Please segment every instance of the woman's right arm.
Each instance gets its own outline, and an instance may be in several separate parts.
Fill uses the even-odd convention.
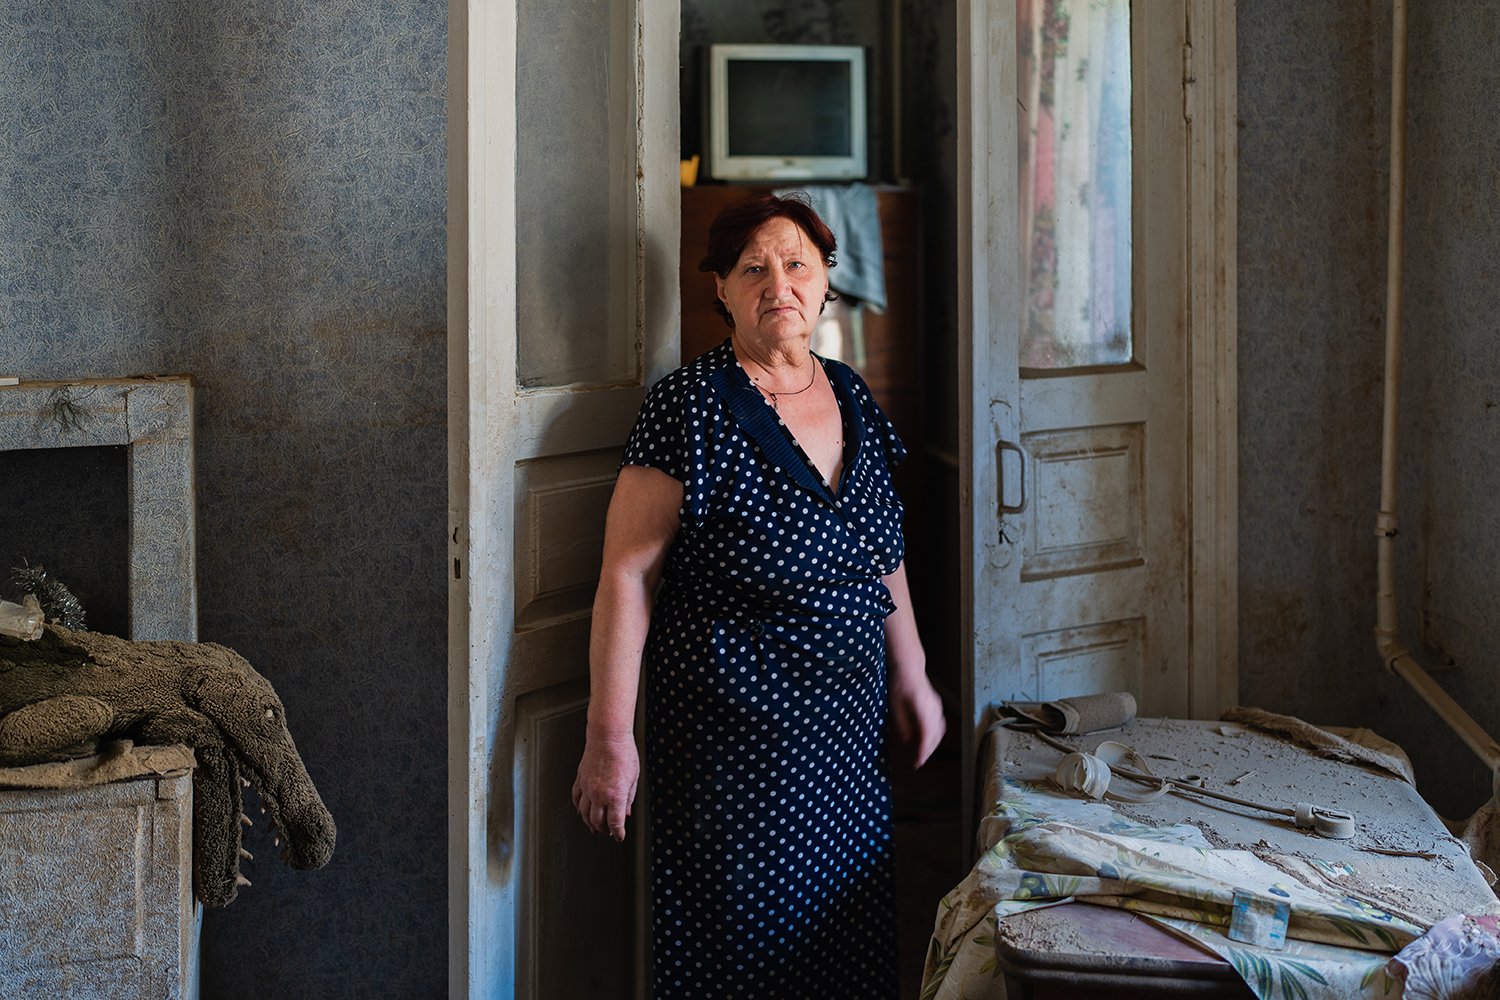
[[[593,610],[590,650],[591,697],[588,711],[586,745],[572,791],[574,806],[590,829],[622,842],[635,794],[640,770],[633,729],[643,652],[648,632],[653,597],[669,549],[679,527],[679,513],[683,499],[683,485],[665,473],[650,467],[627,465],[621,468],[607,513],[602,568]]]

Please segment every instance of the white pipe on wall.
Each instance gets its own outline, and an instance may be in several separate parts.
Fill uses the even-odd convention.
[[[1378,578],[1376,644],[1385,666],[1406,680],[1492,771],[1500,790],[1500,745],[1450,696],[1430,676],[1400,641],[1396,584],[1395,538],[1398,532],[1398,428],[1401,360],[1405,175],[1407,16],[1405,0],[1393,0],[1390,182],[1389,193],[1386,337],[1381,493],[1377,524],[1377,574]]]

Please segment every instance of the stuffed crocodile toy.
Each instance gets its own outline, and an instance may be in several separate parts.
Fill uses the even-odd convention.
[[[218,644],[169,641],[132,641],[93,632],[76,632],[49,622],[42,637],[31,642],[0,636],[0,767],[63,760],[92,753],[103,741],[129,739],[145,744],[185,743],[195,750],[194,857],[196,894],[208,906],[226,906],[248,882],[240,873],[241,827],[250,823],[242,814],[241,786],[255,786],[279,842],[284,839],[283,859],[296,868],[317,869],[330,860],[335,844],[335,825],[306,771],[286,724],[284,708],[268,681],[235,652]]]

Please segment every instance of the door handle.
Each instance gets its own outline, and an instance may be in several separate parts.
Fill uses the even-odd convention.
[[[1026,484],[1026,453],[1019,444],[1001,439],[997,443],[997,497],[1000,516],[1021,513],[1026,509],[1028,502]],[[1005,501],[1004,455],[1007,451],[1014,452],[1018,458],[1020,473],[1018,477],[1020,486],[1020,495],[1019,504],[1009,506]]]

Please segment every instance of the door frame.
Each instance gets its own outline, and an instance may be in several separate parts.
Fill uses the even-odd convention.
[[[1237,93],[1236,0],[1192,0],[1188,5],[1188,50],[1184,54],[1184,107],[1188,122],[1189,304],[1188,308],[1190,467],[1192,530],[1190,553],[1190,644],[1192,652],[1189,699],[1194,717],[1214,718],[1238,701],[1237,221]]]
[[[960,544],[961,594],[964,797],[962,829],[972,831],[977,820],[975,760],[987,707],[1001,697],[1001,671],[983,669],[986,663],[1018,663],[1021,654],[1013,635],[985,623],[1016,616],[1018,595],[1006,583],[1005,560],[1012,557],[999,539],[1000,488],[997,449],[1002,441],[1019,442],[1020,375],[1017,362],[1023,294],[1020,270],[1017,150],[1015,0],[958,0],[956,37],[958,362],[960,476],[959,523],[968,544]],[[1186,392],[1189,467],[1189,704],[1194,717],[1214,717],[1238,700],[1237,633],[1236,165],[1237,161],[1236,0],[1186,0],[1182,111],[1187,124],[1187,300],[1182,305],[1187,327]]]
[[[448,640],[448,859],[449,997],[512,997],[517,944],[498,914],[512,902],[516,880],[490,877],[504,869],[512,844],[490,838],[491,776],[500,723],[502,671],[513,596],[510,549],[513,502],[505,443],[506,428],[515,425],[517,304],[515,235],[516,0],[449,0],[447,172],[449,603]]]

